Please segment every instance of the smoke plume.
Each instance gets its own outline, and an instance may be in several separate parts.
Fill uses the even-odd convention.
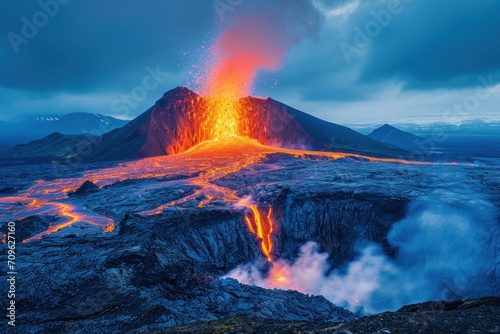
[[[242,282],[268,288],[292,289],[309,294],[322,295],[334,303],[354,311],[372,313],[397,309],[404,305],[431,300],[454,299],[498,294],[499,279],[498,236],[497,212],[491,204],[476,198],[459,204],[453,200],[439,203],[437,199],[432,196],[426,199],[417,200],[410,205],[407,217],[395,224],[388,235],[389,243],[396,249],[396,254],[393,258],[384,254],[380,245],[372,244],[361,248],[356,259],[342,268],[330,270],[327,260],[329,254],[321,253],[316,243],[308,242],[302,246],[298,258],[292,262],[278,260],[268,274],[263,274],[258,265],[246,265],[237,268],[227,275]]]
[[[223,97],[232,100],[250,95],[253,83],[259,70],[275,71],[279,69],[285,56],[292,47],[306,38],[317,36],[322,22],[322,17],[309,0],[297,0],[291,1],[285,0],[265,1],[259,0],[257,1],[243,1],[225,14],[221,33],[213,44],[210,60],[206,67],[208,73],[204,73],[198,82],[201,86],[199,92],[203,95]]]

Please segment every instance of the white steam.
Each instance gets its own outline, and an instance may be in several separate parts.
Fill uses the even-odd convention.
[[[497,270],[499,266],[498,247],[498,227],[495,219],[493,207],[488,203],[479,200],[457,206],[450,203],[441,205],[429,205],[432,201],[417,201],[410,206],[410,213],[406,218],[394,225],[388,236],[389,243],[397,250],[393,259],[383,253],[380,245],[369,245],[360,250],[357,258],[341,269],[330,270],[328,263],[328,254],[318,252],[318,247],[314,242],[309,242],[302,246],[298,257],[292,264],[279,259],[267,274],[263,274],[258,265],[245,265],[237,268],[227,275],[243,283],[253,284],[266,288],[292,289],[309,294],[322,295],[337,305],[356,311],[371,313],[397,309],[404,305],[430,300],[452,299],[479,296],[498,293],[499,277]]]

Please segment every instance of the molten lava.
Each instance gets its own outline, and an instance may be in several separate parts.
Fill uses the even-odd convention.
[[[142,144],[145,149],[155,148],[154,152],[168,153],[168,156],[143,159],[121,164],[114,167],[87,171],[83,176],[46,181],[39,180],[27,190],[12,197],[0,197],[0,219],[14,221],[37,215],[43,215],[55,218],[55,223],[43,231],[28,238],[23,242],[30,242],[44,237],[64,234],[111,233],[115,228],[113,219],[85,208],[68,195],[89,179],[101,189],[127,179],[165,179],[153,187],[166,187],[172,182],[197,188],[194,193],[156,207],[151,207],[139,214],[145,216],[161,215],[166,209],[177,209],[194,202],[200,211],[212,203],[222,202],[242,213],[242,223],[258,238],[263,257],[272,264],[268,277],[269,287],[300,289],[294,281],[288,268],[282,261],[272,259],[275,254],[274,234],[278,227],[272,205],[260,203],[248,194],[244,197],[235,190],[218,185],[216,181],[262,161],[269,154],[278,153],[285,154],[297,159],[309,159],[313,157],[325,157],[333,160],[350,157],[371,162],[414,164],[428,164],[395,159],[384,159],[344,153],[292,150],[267,146],[298,147],[297,141],[310,137],[283,108],[277,108],[263,99],[246,99],[252,92],[252,86],[258,70],[277,70],[282,60],[284,50],[272,39],[266,38],[270,31],[253,22],[244,22],[240,20],[222,33],[214,45],[207,71],[199,80],[199,95],[184,91],[181,97],[165,98],[168,104],[158,104],[150,113],[156,116],[147,124],[148,130],[160,134],[156,138],[168,139],[168,142],[149,140]],[[172,181],[167,178],[182,174],[187,175],[186,179]],[[137,189],[134,195],[141,196],[142,189]],[[280,127],[280,131],[274,131],[276,127]],[[4,233],[2,243],[6,242]]]
[[[0,218],[9,221],[20,220],[30,216],[41,215],[58,217],[57,221],[45,231],[27,238],[25,243],[50,235],[63,233],[77,223],[81,225],[78,229],[69,230],[69,233],[83,234],[100,232],[105,233],[114,231],[113,219],[88,210],[77,204],[72,198],[68,198],[68,191],[74,191],[88,179],[102,188],[127,179],[138,179],[165,178],[187,173],[195,176],[177,182],[195,186],[199,189],[192,194],[179,200],[164,204],[159,207],[142,212],[143,215],[159,215],[167,208],[173,208],[191,200],[196,201],[199,207],[203,208],[213,202],[222,201],[234,206],[236,210],[244,209],[242,222],[248,226],[249,231],[260,239],[262,254],[268,261],[273,262],[273,233],[277,226],[273,216],[273,208],[268,205],[260,204],[238,195],[236,190],[219,186],[214,182],[221,178],[258,163],[269,154],[280,153],[299,159],[310,159],[310,157],[325,157],[333,160],[351,157],[371,162],[413,164],[430,164],[393,159],[384,159],[341,153],[304,151],[276,148],[263,145],[252,139],[241,137],[231,137],[222,139],[204,142],[180,154],[139,160],[120,164],[114,167],[87,171],[83,176],[46,181],[40,180],[28,189],[13,196],[0,198]],[[273,279],[279,282],[288,279],[282,274]],[[138,196],[143,189],[137,189]]]
[[[57,232],[61,230],[71,226],[78,222],[83,222],[89,225],[97,226],[102,228],[103,233],[108,233],[114,231],[114,224],[112,219],[103,217],[94,216],[90,214],[86,215],[77,211],[75,206],[67,204],[61,203],[47,203],[43,205],[55,207],[55,212],[66,220],[62,223],[50,227],[45,231],[37,234],[27,239],[23,240],[23,242],[28,242],[35,239],[41,239],[44,235],[48,235],[52,233]]]
[[[251,95],[254,81],[259,70],[277,70],[282,62],[285,52],[281,46],[270,38],[269,30],[261,24],[255,24],[255,18],[247,17],[242,17],[230,24],[218,37],[211,48],[211,52],[204,67],[206,73],[200,73],[196,81],[199,86],[197,90],[204,100],[203,110],[194,111],[193,123],[200,138],[199,142],[210,140],[219,140],[223,138],[239,136],[248,136],[250,129],[259,127],[262,120],[250,118],[246,108],[241,105],[241,99]]]
[[[250,209],[253,217],[253,223],[251,218],[248,216],[245,217],[245,220],[250,231],[262,240],[261,243],[261,248],[263,253],[266,257],[269,262],[272,262],[273,240],[272,242],[273,225],[274,223],[272,217],[272,208],[269,208],[268,213],[265,220],[263,219],[259,210],[256,205],[248,205],[247,207]]]
[[[285,118],[291,125],[294,119],[282,109],[275,111],[259,99],[245,99],[250,93],[258,69],[274,70],[278,68],[283,55],[280,48],[276,48],[272,42],[261,41],[255,36],[265,36],[267,32],[252,24],[236,24],[220,36],[213,49],[212,63],[207,66],[209,72],[199,83],[201,96],[185,92],[184,99],[174,99],[168,108],[152,110],[160,121],[148,125],[151,131],[166,132],[174,140],[159,149],[171,155],[133,161],[110,168],[86,171],[83,176],[46,181],[40,180],[28,189],[12,197],[0,197],[0,218],[13,221],[36,215],[56,217],[56,224],[43,231],[24,240],[28,242],[50,235],[62,234],[67,230],[80,234],[100,232],[107,233],[114,231],[114,222],[112,218],[90,211],[79,205],[77,200],[68,197],[68,193],[75,190],[88,179],[101,188],[128,179],[166,178],[181,174],[191,175],[186,179],[174,182],[194,186],[197,190],[192,194],[144,211],[142,215],[161,215],[165,209],[178,207],[195,200],[200,210],[216,201],[222,201],[242,212],[243,220],[249,231],[259,239],[263,256],[272,264],[274,248],[273,234],[276,230],[272,206],[252,201],[249,196],[242,198],[235,189],[226,188],[216,184],[217,180],[260,162],[267,154],[278,153],[286,154],[298,159],[308,159],[312,156],[334,159],[352,157],[372,162],[384,162],[410,164],[423,164],[403,160],[374,158],[344,153],[305,151],[271,147],[262,144],[278,143],[284,138],[274,138],[268,130],[278,121],[281,127]],[[274,266],[268,279],[277,286],[289,284],[290,278],[285,267]],[[294,140],[302,129],[289,127],[282,132],[287,134],[287,140]],[[158,143],[145,141],[144,147],[158,145]],[[169,127],[169,122],[175,122],[176,127]],[[240,44],[242,40],[255,42]],[[142,189],[137,189],[138,196]],[[165,184],[173,181],[165,180]]]

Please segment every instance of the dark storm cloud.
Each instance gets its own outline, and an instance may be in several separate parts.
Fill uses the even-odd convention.
[[[248,12],[262,18],[287,18],[277,22],[306,22],[304,31],[291,31],[285,44],[291,47],[281,69],[273,73],[259,74],[255,92],[261,96],[272,96],[278,99],[322,104],[374,101],[388,90],[397,95],[399,86],[413,93],[427,94],[437,90],[450,91],[464,87],[482,87],[477,76],[492,77],[492,85],[500,81],[500,19],[500,1],[496,0],[385,0],[381,1],[361,0],[194,0],[172,1],[161,0],[137,1],[57,0],[23,1],[0,1],[0,118],[5,119],[17,113],[85,110],[86,106],[94,106],[87,111],[114,114],[111,105],[124,94],[131,94],[149,72],[146,68],[158,69],[167,74],[155,90],[148,91],[147,97],[130,110],[126,117],[133,117],[145,110],[165,91],[179,85],[192,83],[191,68],[204,63],[208,47],[222,29]],[[49,18],[34,36],[12,47],[12,33],[23,36],[23,19],[33,22],[33,15],[41,11],[40,3],[51,3],[60,2],[57,14]],[[376,21],[373,13],[388,9],[396,1],[403,8],[362,47],[356,44],[358,31],[365,31],[366,24]],[[357,48],[357,52],[346,55],[343,43]],[[273,28],[269,35],[279,36]]]
[[[0,3],[0,11],[4,16],[0,22],[0,95],[1,118],[6,119],[13,115],[21,113],[61,112],[85,109],[74,104],[83,101],[90,106],[88,111],[116,114],[116,104],[126,100],[151,72],[147,68],[160,69],[162,76],[161,83],[156,90],[147,91],[147,97],[135,100],[128,104],[126,115],[116,115],[122,117],[133,117],[146,109],[165,91],[179,85],[191,84],[194,80],[190,73],[193,67],[200,66],[208,55],[206,50],[222,29],[247,13],[252,13],[258,20],[267,20],[277,25],[269,34],[278,36],[276,43],[284,43],[284,48],[288,48],[305,38],[316,35],[321,27],[322,17],[309,0],[277,0],[270,2],[263,0],[194,0],[172,1],[155,0],[145,1],[117,1],[40,0],[25,2],[5,1]],[[279,26],[280,21],[287,27],[282,31]]]
[[[380,1],[358,0],[339,1],[318,0],[316,3],[328,20],[317,43],[308,41],[291,52],[283,70],[272,77],[280,83],[273,93],[282,97],[292,94],[306,101],[352,101],[369,100],[380,94],[391,85],[400,85],[407,90],[431,91],[438,88],[445,90],[468,87],[483,87],[477,76],[493,77],[492,86],[500,81],[500,1],[492,0],[469,1],[395,0]],[[393,9],[388,22],[378,23],[381,14]],[[372,29],[374,22],[380,30],[367,32],[367,26]]]
[[[181,51],[198,47],[206,36],[214,20],[212,2],[191,0],[175,1],[120,1],[116,0],[104,1],[83,1],[73,0],[65,4],[60,4],[57,14],[50,18],[27,43],[19,43],[8,36],[11,32],[24,38],[22,29],[25,24],[24,18],[33,23],[33,16],[42,9],[38,1],[25,2],[3,1],[0,6],[3,17],[0,21],[1,47],[3,61],[0,65],[0,84],[12,88],[39,90],[85,90],[100,84],[114,84],[116,89],[125,82],[130,72],[143,70],[148,65],[162,64],[165,70],[175,71],[181,58]],[[41,3],[59,3],[55,0],[40,0]]]
[[[397,78],[405,81],[408,88],[426,89],[435,88],[451,88],[479,85],[477,78],[480,74],[484,76],[500,71],[500,2],[495,0],[417,1],[400,0],[401,13],[393,15],[391,20],[372,41],[362,73],[362,80],[372,82],[390,78]],[[366,6],[350,23],[365,32],[367,23],[374,20],[373,12]],[[383,5],[372,9],[376,12],[386,9]]]

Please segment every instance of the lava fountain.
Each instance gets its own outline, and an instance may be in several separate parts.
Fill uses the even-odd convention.
[[[243,119],[247,118],[239,103],[239,99],[251,95],[253,83],[259,69],[277,71],[283,56],[283,52],[266,37],[266,31],[261,27],[255,27],[255,22],[251,22],[248,17],[224,30],[212,47],[210,63],[206,65],[206,72],[197,80],[200,85],[199,92],[207,101],[207,107],[205,111],[206,117],[211,120],[208,131],[211,135],[211,139],[218,139],[230,136],[244,136],[248,131],[245,127]]]

